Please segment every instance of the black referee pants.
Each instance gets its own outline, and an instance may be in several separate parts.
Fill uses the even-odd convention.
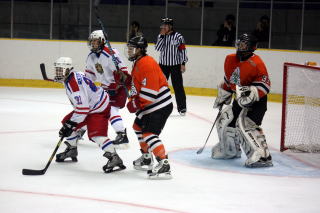
[[[186,110],[186,97],[183,85],[183,79],[181,69],[181,65],[167,66],[159,64],[163,72],[167,79],[168,80],[171,74],[171,80],[175,95],[178,111],[179,112],[183,110]]]

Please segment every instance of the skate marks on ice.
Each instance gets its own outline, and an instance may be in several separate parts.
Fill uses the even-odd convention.
[[[244,165],[246,158],[243,152],[242,157],[237,159],[221,160],[223,159],[211,159],[211,147],[207,147],[201,155],[197,155],[196,152],[198,148],[181,149],[169,152],[169,156],[172,162],[189,166],[194,167],[215,171],[219,171],[226,172],[247,174],[258,175],[273,176],[286,177],[299,177],[316,178],[320,178],[320,169],[280,152],[271,150],[271,154],[273,158],[273,167],[261,168],[246,168]]]

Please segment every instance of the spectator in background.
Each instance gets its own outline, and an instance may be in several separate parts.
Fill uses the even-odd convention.
[[[140,28],[140,26],[139,22],[135,21],[132,21],[130,27],[128,39],[129,41],[132,37],[133,38],[137,36],[143,36],[143,34]]]
[[[258,47],[263,48],[268,48],[269,40],[269,26],[270,20],[268,16],[267,15],[263,15],[260,19],[258,23],[257,24],[256,29],[251,33],[257,38],[258,42]]]
[[[217,32],[217,36],[218,36],[217,40],[212,44],[215,46],[234,46],[234,44],[236,33],[235,20],[235,16],[231,14],[228,14],[225,19],[224,24],[221,24],[219,29]]]

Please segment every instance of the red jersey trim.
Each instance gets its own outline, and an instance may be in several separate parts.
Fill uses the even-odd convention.
[[[95,76],[95,73],[89,70],[86,70],[84,71]]]
[[[73,75],[70,79],[68,83],[69,83],[70,86],[72,91],[75,92],[80,91],[79,87],[75,78],[75,75]]]

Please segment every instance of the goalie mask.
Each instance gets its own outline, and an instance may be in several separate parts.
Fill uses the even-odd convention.
[[[246,34],[242,34],[236,42],[236,50],[237,48],[236,54],[240,61],[244,61],[251,57],[253,54],[253,53],[257,48],[257,39],[252,35]]]
[[[70,73],[70,69],[71,71],[73,69],[72,64],[72,59],[68,57],[59,57],[54,63],[55,75],[54,80],[58,82],[63,82]]]
[[[140,36],[136,36],[136,37],[131,38],[127,44],[126,51],[126,55],[129,61],[135,61],[139,56],[143,56],[146,55],[146,49],[148,45],[147,41],[144,37]]]
[[[91,33],[88,39],[88,46],[91,51],[96,53],[100,53],[103,49],[105,45],[106,41],[105,37],[102,30],[96,30]]]

